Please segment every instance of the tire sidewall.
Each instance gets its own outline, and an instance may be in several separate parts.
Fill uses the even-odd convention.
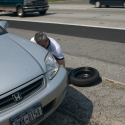
[[[81,68],[77,68],[71,71],[69,74],[68,78],[70,83],[77,86],[87,86],[94,82],[98,79],[99,79],[99,72],[95,69],[91,67],[79,67]],[[91,77],[84,79],[79,79],[74,76],[74,73],[81,71],[81,70],[85,70],[84,71],[88,70],[94,73],[93,74]]]

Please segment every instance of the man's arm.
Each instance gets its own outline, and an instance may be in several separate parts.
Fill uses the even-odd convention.
[[[55,50],[54,55],[55,58],[58,64],[64,67],[65,67],[65,64],[64,55],[60,46],[59,48]]]
[[[62,66],[65,67],[65,60],[63,59],[61,60],[57,60],[57,63]]]

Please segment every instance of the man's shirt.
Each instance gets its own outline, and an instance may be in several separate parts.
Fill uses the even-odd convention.
[[[58,60],[60,60],[64,59],[64,55],[60,46],[53,38],[48,37],[49,39],[49,44],[47,48],[46,49]],[[31,39],[32,42],[36,43],[36,41],[34,39],[34,37],[32,38]]]

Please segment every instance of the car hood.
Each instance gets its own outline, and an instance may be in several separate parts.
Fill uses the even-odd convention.
[[[0,95],[1,95],[22,85],[31,80],[46,72],[45,63],[44,61],[46,54],[49,52],[47,51],[38,45],[29,41],[25,39],[9,33],[6,34],[1,36],[0,37]]]

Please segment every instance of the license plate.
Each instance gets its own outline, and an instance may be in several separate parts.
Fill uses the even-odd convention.
[[[31,125],[32,124],[39,119],[43,117],[42,112],[41,104],[39,103],[37,104],[36,104],[33,106],[29,108],[23,112],[11,118],[11,124],[14,125]]]

